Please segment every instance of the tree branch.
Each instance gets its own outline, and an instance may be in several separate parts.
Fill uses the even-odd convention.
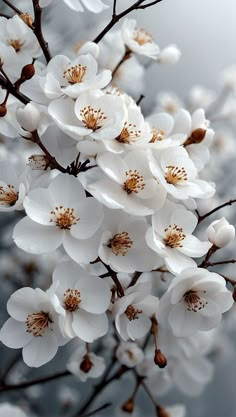
[[[205,219],[213,214],[219,210],[225,207],[233,204],[236,203],[236,199],[233,199],[229,201],[218,206],[212,210],[203,215],[199,215],[198,213],[198,224],[205,220]]]
[[[0,392],[12,391],[13,390],[22,389],[35,385],[49,382],[50,381],[63,377],[71,375],[71,374],[68,370],[61,372],[53,375],[44,377],[29,381],[21,382],[23,383],[13,384],[8,384],[2,383],[0,386]]]
[[[42,10],[40,6],[39,5],[39,0],[31,0],[33,1],[34,15],[35,15],[34,28],[33,30],[35,35],[36,36],[41,47],[47,63],[51,60],[51,55],[48,46],[48,44],[45,40],[42,31]]]
[[[149,3],[145,5],[141,5],[147,0],[138,0],[132,5],[128,8],[119,14],[113,13],[112,17],[110,21],[105,27],[99,35],[95,38],[93,42],[97,43],[101,41],[106,34],[107,33],[111,30],[114,25],[121,19],[127,15],[131,12],[135,10],[144,9],[152,6],[158,3],[163,0],[157,0],[153,2]],[[116,0],[113,5],[113,12],[115,8],[116,9]]]
[[[16,98],[24,104],[28,104],[30,101],[31,100],[22,93],[20,93],[14,85],[6,79],[0,75],[0,86],[4,89],[5,89]]]

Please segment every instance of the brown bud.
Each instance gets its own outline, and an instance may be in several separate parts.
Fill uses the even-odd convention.
[[[21,82],[23,82],[30,79],[34,76],[35,72],[35,69],[33,64],[28,64],[24,66],[21,73]]]
[[[122,405],[122,410],[128,413],[133,413],[134,407],[134,402],[132,398],[128,400]]]
[[[205,136],[206,132],[206,130],[202,128],[197,128],[192,132],[190,137],[184,142],[184,146],[186,146],[192,144],[198,144],[202,142]]]
[[[155,364],[159,366],[161,368],[162,368],[166,367],[167,363],[167,359],[161,351],[160,349],[156,349],[155,352],[154,360]]]
[[[0,104],[0,117],[4,117],[7,113],[7,109],[5,105],[4,104]]]
[[[90,359],[88,355],[86,354],[83,359],[80,365],[80,370],[84,372],[84,373],[88,373],[94,365],[93,364]]]
[[[157,417],[170,417],[169,413],[167,413],[167,412],[163,407],[159,406],[157,406],[156,409],[156,413]]]
[[[32,30],[33,26],[33,20],[32,16],[28,13],[21,13],[19,16],[27,26],[29,26]]]

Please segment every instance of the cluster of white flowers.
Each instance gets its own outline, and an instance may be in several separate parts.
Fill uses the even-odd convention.
[[[213,329],[219,326],[223,313],[231,309],[234,300],[223,276],[207,270],[208,262],[214,252],[224,247],[234,239],[235,229],[223,218],[214,221],[199,239],[197,228],[201,218],[198,209],[201,201],[211,198],[215,192],[215,185],[204,177],[203,170],[210,161],[210,148],[214,134],[203,108],[196,108],[196,103],[212,103],[207,92],[199,89],[192,93],[194,110],[191,115],[174,96],[166,95],[159,96],[158,106],[145,116],[140,106],[125,90],[132,91],[130,77],[138,75],[132,69],[143,72],[147,61],[153,60],[160,64],[176,63],[181,54],[175,44],[161,50],[150,33],[139,27],[134,19],[125,18],[120,30],[108,33],[100,43],[86,42],[72,56],[56,55],[45,66],[38,37],[23,17],[16,14],[13,18],[0,17],[0,133],[5,141],[0,156],[0,212],[20,211],[27,214],[16,223],[13,233],[13,239],[18,248],[32,255],[54,254],[59,249],[51,282],[46,289],[23,287],[12,294],[6,306],[10,317],[0,330],[0,341],[10,348],[21,348],[24,361],[29,367],[40,367],[55,356],[59,347],[76,338],[81,344],[67,364],[67,369],[82,381],[102,375],[105,369],[104,358],[90,351],[87,345],[116,331],[115,356],[121,365],[136,372],[154,396],[163,394],[175,384],[188,395],[199,394],[212,377],[212,365],[205,356],[212,349]],[[64,0],[73,10],[82,11],[86,8],[95,14],[109,7],[101,0]],[[185,411],[182,406],[157,410],[159,416],[183,416]],[[157,273],[169,275],[165,288],[154,281]],[[155,341],[145,350],[142,346],[152,333]],[[39,1],[41,8],[48,6],[52,1]]]

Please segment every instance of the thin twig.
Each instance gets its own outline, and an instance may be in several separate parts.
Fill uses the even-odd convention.
[[[116,272],[112,270],[110,266],[101,261],[109,273],[111,277],[117,288],[117,290],[120,296],[123,297],[124,295],[124,290],[117,276],[117,274]]]
[[[86,414],[85,414],[82,416],[80,417],[89,417],[94,415],[98,412],[103,410],[111,406],[113,404],[109,403],[105,403],[105,404],[101,406],[95,410],[92,411]]]
[[[29,381],[21,382],[23,383],[13,384],[6,384],[2,383],[2,385],[0,387],[0,392],[3,392],[15,390],[22,389],[35,385],[49,382],[53,380],[61,378],[67,376],[71,375],[71,374],[68,370],[61,372],[53,375],[44,377]]]
[[[100,42],[103,38],[113,27],[121,19],[127,15],[131,12],[135,10],[144,9],[150,7],[155,4],[156,4],[163,0],[157,0],[154,2],[149,3],[145,5],[141,6],[144,1],[146,0],[139,0],[125,10],[118,14],[114,13],[113,14],[111,20],[94,40],[95,44],[96,43]]]
[[[133,276],[131,281],[129,285],[129,287],[134,286],[137,282],[139,278],[142,274],[143,272],[136,271]]]
[[[19,92],[13,84],[7,80],[2,76],[0,74],[0,87],[2,87],[4,89],[8,90],[10,94],[11,94],[20,101],[24,104],[28,104],[30,101],[30,99],[24,95],[25,94]]]
[[[198,213],[198,224],[205,220],[205,219],[213,214],[219,210],[225,207],[233,204],[236,203],[236,199],[231,199],[233,200],[230,200],[220,205],[203,215],[199,215]]]
[[[48,47],[48,43],[45,41],[42,30],[42,10],[40,6],[39,5],[39,0],[31,0],[33,1],[34,15],[35,15],[34,28],[33,30],[35,35],[37,38],[42,50],[46,60],[48,63],[51,59],[51,55]]]
[[[68,171],[68,170],[60,165],[55,158],[56,157],[53,157],[43,144],[37,132],[38,131],[36,131],[32,133],[32,140],[31,138],[28,140],[31,140],[39,146],[40,148],[44,153],[48,159],[49,160],[51,169],[56,169],[63,173],[67,173]]]
[[[2,0],[4,3],[18,14],[22,14],[22,12],[14,5],[9,1],[7,0]]]

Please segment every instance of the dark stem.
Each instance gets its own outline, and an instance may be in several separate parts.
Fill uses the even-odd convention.
[[[85,414],[82,416],[80,417],[89,417],[93,415],[94,415],[100,411],[101,411],[111,406],[113,404],[109,403],[105,403],[105,404],[101,406],[95,410],[92,411],[86,414]]]
[[[207,268],[208,266],[210,267],[219,265],[230,264],[235,264],[236,262],[236,260],[235,259],[231,259],[231,260],[222,261],[214,262],[207,262]]]
[[[117,274],[116,272],[112,270],[110,266],[106,264],[101,261],[109,273],[111,277],[117,288],[118,293],[122,298],[124,295],[124,290],[117,276]]]
[[[15,6],[9,1],[7,0],[2,0],[3,2],[18,14],[22,14],[22,12]]]
[[[231,199],[233,200],[229,200],[229,201],[222,204],[218,206],[212,210],[203,215],[199,215],[198,213],[198,224],[205,220],[205,219],[213,214],[219,210],[225,207],[233,204],[236,203],[236,199]]]
[[[136,103],[137,105],[141,105],[140,104],[145,97],[142,93]]]
[[[148,4],[141,6],[144,1],[146,0],[138,0],[132,5],[128,8],[119,14],[113,13],[112,17],[110,21],[97,37],[94,40],[95,44],[96,43],[100,42],[103,38],[113,27],[120,20],[131,12],[135,10],[144,9],[149,7],[158,3],[163,0],[157,0]]]
[[[33,5],[35,18],[34,25],[34,30],[33,28],[34,33],[37,38],[42,50],[44,55],[47,62],[48,63],[51,59],[51,55],[48,47],[48,43],[45,41],[42,30],[42,10],[40,6],[39,5],[39,0],[31,0],[33,1]]]
[[[67,169],[63,167],[56,161],[55,157],[52,156],[46,148],[41,141],[41,140],[38,135],[37,131],[36,131],[32,133],[32,138],[29,138],[29,140],[31,140],[35,143],[37,144],[47,157],[50,163],[50,167],[53,169],[56,169],[63,173],[67,173],[68,171]]]
[[[0,392],[12,391],[13,390],[22,389],[35,385],[49,382],[56,379],[60,379],[59,378],[71,375],[69,371],[66,370],[66,371],[61,372],[53,375],[40,378],[33,380],[20,383],[16,384],[6,384],[2,383],[2,385],[0,387]]]
[[[142,274],[144,272],[140,272],[136,271],[133,276],[131,281],[128,287],[134,286],[137,282],[139,278]]]
[[[14,85],[9,81],[0,75],[0,86],[4,89],[5,89],[16,98],[24,104],[28,104],[30,101],[30,99],[23,94],[18,91]]]
[[[219,249],[217,246],[213,245],[212,246],[207,253],[205,258],[199,266],[201,268],[207,268],[208,265],[209,267],[209,260],[212,255]]]
[[[127,48],[125,53],[121,60],[118,63],[112,73],[112,77],[114,77],[116,73],[122,64],[131,57],[132,53],[128,48]]]

